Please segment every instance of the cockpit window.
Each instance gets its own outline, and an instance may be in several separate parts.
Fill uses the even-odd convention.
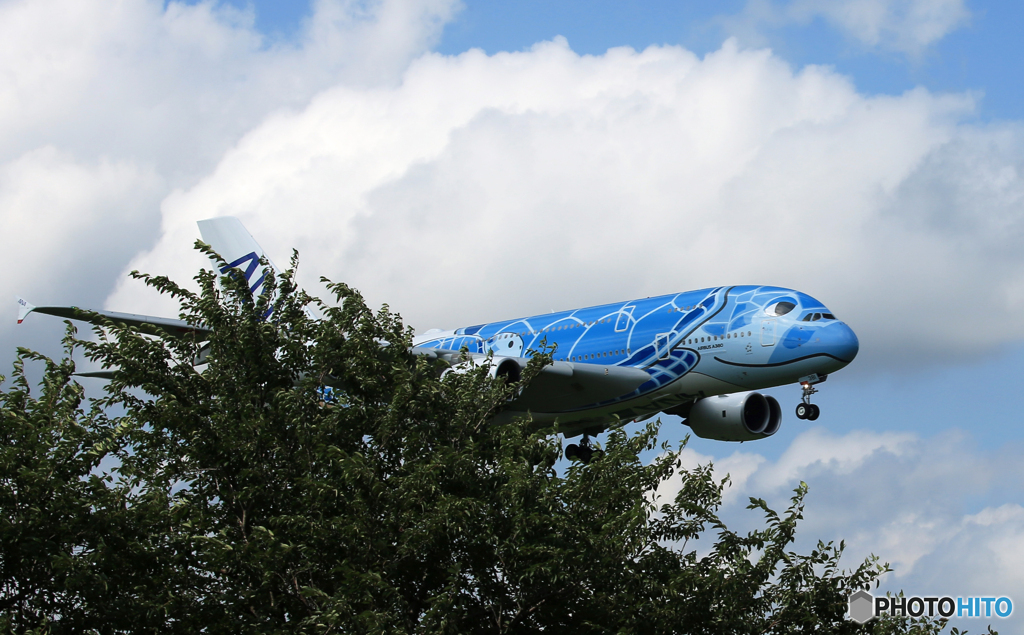
[[[805,322],[818,321],[823,319],[828,320],[832,320],[836,319],[833,314],[829,313],[809,313],[800,320]]]
[[[765,308],[766,314],[774,316],[782,316],[792,311],[795,307],[794,303],[787,301],[780,301]]]

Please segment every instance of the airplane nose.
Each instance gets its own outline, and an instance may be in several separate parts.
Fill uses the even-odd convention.
[[[828,347],[832,355],[848,363],[853,361],[859,351],[859,341],[856,335],[852,329],[844,323],[841,322],[828,329]]]

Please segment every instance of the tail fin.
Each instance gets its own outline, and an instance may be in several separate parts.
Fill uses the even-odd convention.
[[[220,269],[222,273],[236,267],[242,270],[253,294],[256,295],[265,280],[267,271],[260,267],[260,258],[265,257],[264,252],[238,219],[234,217],[226,216],[198,221],[198,225],[204,241],[212,247],[228,264]],[[270,270],[277,272],[276,267],[270,262]]]

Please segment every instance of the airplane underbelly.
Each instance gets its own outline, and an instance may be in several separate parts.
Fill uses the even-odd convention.
[[[743,387],[700,372],[691,371],[671,383],[651,392],[614,403],[576,409],[571,411],[530,411],[511,409],[502,413],[496,418],[496,422],[502,422],[529,415],[538,425],[556,425],[568,436],[574,436],[585,431],[594,433],[617,421],[626,421],[643,418],[661,411],[701,397],[744,391]]]

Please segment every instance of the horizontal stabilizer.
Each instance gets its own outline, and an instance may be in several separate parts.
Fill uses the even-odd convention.
[[[200,340],[208,339],[211,328],[193,325],[183,320],[109,311],[98,311],[69,306],[46,306],[36,307],[18,297],[19,307],[19,325],[29,313],[40,313],[68,319],[84,321],[103,327],[110,322],[137,328],[145,332],[175,337],[182,337],[188,335],[198,336]]]
[[[119,371],[115,370],[103,370],[99,371],[95,371],[78,373],[74,373],[75,376],[89,378],[96,378],[110,380],[114,378],[114,374]]]

